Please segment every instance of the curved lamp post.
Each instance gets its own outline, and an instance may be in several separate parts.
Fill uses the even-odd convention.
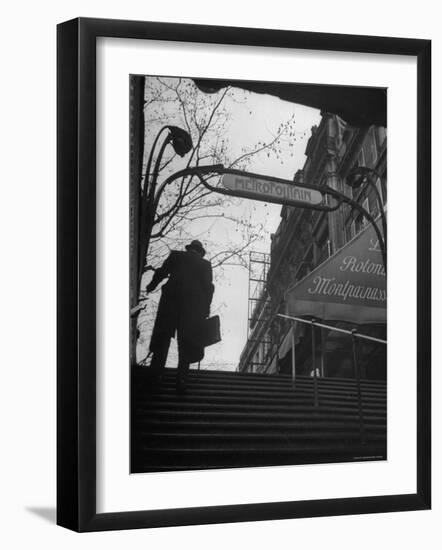
[[[131,361],[135,361],[136,354],[137,326],[138,316],[140,312],[144,307],[140,302],[140,295],[141,283],[155,216],[157,199],[156,194],[156,190],[161,164],[162,158],[166,149],[169,144],[174,148],[175,153],[182,157],[186,155],[193,147],[190,135],[184,130],[176,126],[166,125],[160,129],[155,138],[150,151],[145,173],[144,186],[140,194],[140,208],[138,232],[138,260],[137,287],[134,293],[138,302],[137,305],[131,304],[133,306],[130,313],[131,317]],[[162,134],[167,131],[167,134],[162,143],[156,158],[152,173],[151,173],[154,156],[159,140]]]
[[[145,173],[144,187],[141,196],[141,209],[139,231],[138,286],[140,288],[141,280],[144,269],[145,261],[152,231],[156,208],[159,200],[156,191],[161,162],[162,158],[169,143],[173,148],[176,154],[183,157],[193,148],[192,139],[188,132],[176,126],[166,125],[160,129],[156,136],[150,151]],[[152,173],[151,172],[154,153],[160,137],[164,131],[169,131],[163,142],[158,153]]]

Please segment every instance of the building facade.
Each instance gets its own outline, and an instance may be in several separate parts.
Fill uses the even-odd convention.
[[[309,273],[342,248],[349,241],[365,228],[368,222],[364,216],[344,203],[339,209],[329,212],[283,206],[281,210],[281,220],[276,232],[272,236],[269,267],[258,298],[254,299],[249,317],[249,337],[241,355],[238,369],[243,372],[278,373],[292,372],[292,356],[291,349],[294,341],[296,348],[296,373],[309,375],[315,371],[321,376],[343,377],[352,376],[353,365],[351,340],[338,332],[316,327],[312,328],[299,324],[294,335],[291,321],[277,315],[284,310],[284,294],[290,286],[306,277]],[[358,128],[349,126],[335,114],[324,114],[319,125],[312,128],[312,132],[306,148],[306,161],[303,168],[295,174],[294,182],[328,186],[352,198],[364,207],[376,219],[381,212],[375,193],[369,186],[362,190],[350,188],[346,183],[347,175],[357,167],[364,166],[375,170],[378,175],[376,184],[385,212],[387,202],[386,171],[387,145],[385,128],[379,127]],[[386,375],[386,346],[365,341],[358,344],[362,376],[367,378],[384,379]],[[357,328],[364,333],[386,338],[386,325],[370,325]],[[351,323],[338,322],[328,323],[339,327],[353,329]]]

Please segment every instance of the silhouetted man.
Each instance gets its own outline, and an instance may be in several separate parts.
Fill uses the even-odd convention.
[[[168,281],[163,287],[150,344],[150,350],[153,354],[151,364],[155,377],[159,378],[166,362],[171,338],[177,334],[178,350],[179,356],[177,378],[177,391],[183,393],[190,363],[199,362],[204,356],[204,347],[202,339],[204,327],[204,320],[209,316],[214,287],[212,283],[212,270],[210,262],[203,259],[205,251],[200,241],[194,240],[185,247],[187,251],[172,251],[162,266],[156,270],[151,282],[146,288],[146,293],[154,290],[162,280],[168,277]]]

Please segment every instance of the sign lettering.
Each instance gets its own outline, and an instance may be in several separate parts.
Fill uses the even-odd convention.
[[[295,206],[301,206],[305,205],[316,206],[320,205],[323,201],[323,196],[321,192],[314,190],[295,184],[292,185],[275,181],[236,175],[226,174],[222,178],[222,183],[225,188],[231,191],[237,196],[259,200],[279,203],[282,204],[291,204]]]
[[[294,315],[311,315],[322,319],[339,320],[355,323],[382,323],[386,321],[387,288],[386,283],[386,274],[378,244],[373,227],[369,226],[334,255],[316,268],[302,280],[289,289],[286,294],[287,312]]]

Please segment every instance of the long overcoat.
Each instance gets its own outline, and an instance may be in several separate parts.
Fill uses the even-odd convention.
[[[168,281],[163,286],[150,344],[150,350],[154,353],[165,338],[177,336],[180,359],[190,363],[201,361],[204,356],[204,347],[202,343],[203,327],[204,321],[209,314],[214,288],[212,281],[212,270],[210,262],[202,258],[199,254],[189,249],[189,251],[172,251],[162,266],[157,269],[150,285],[150,289],[154,289],[164,278],[168,277]]]

